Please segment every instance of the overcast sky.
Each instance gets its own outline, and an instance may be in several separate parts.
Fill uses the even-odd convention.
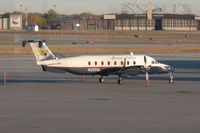
[[[56,12],[64,14],[71,14],[85,12],[90,12],[98,14],[111,13],[119,13],[120,11],[120,7],[124,4],[128,2],[132,3],[145,4],[151,3],[153,4],[162,5],[160,6],[166,5],[167,9],[171,8],[172,11],[173,9],[173,4],[180,4],[178,3],[186,4],[191,8],[194,13],[200,15],[200,0],[0,0],[1,4],[0,5],[0,13],[10,12],[18,10],[18,11],[25,10],[25,8],[30,12],[46,12],[50,9],[52,9],[56,10]],[[21,7],[19,6],[22,5]]]

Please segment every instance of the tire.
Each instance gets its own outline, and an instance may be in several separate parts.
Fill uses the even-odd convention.
[[[100,83],[104,83],[104,78],[100,78],[99,81]]]
[[[122,84],[122,80],[119,79],[118,82],[119,86],[120,85]]]
[[[172,84],[175,82],[171,79],[169,79],[169,83]]]

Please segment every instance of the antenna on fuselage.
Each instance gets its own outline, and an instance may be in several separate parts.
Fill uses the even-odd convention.
[[[132,52],[129,53],[132,55],[134,55],[134,53]]]

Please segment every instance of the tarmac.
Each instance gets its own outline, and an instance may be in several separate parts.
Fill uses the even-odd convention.
[[[3,133],[87,133],[173,133],[199,133],[200,129],[199,125],[200,121],[200,70],[199,54],[171,54],[151,55],[163,63],[169,64],[175,68],[175,84],[168,84],[168,75],[155,75],[150,76],[150,86],[148,88],[144,79],[144,75],[137,77],[128,77],[124,79],[122,85],[117,85],[117,76],[106,77],[106,82],[102,84],[98,83],[98,76],[80,76],[69,74],[57,74],[42,72],[42,69],[36,65],[34,57],[29,55],[2,55],[0,58],[0,73],[6,72],[8,77],[8,85],[0,84],[0,132]],[[3,80],[1,75],[0,81]]]

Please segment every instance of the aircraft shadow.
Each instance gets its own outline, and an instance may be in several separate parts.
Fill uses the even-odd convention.
[[[47,83],[45,84],[52,83],[50,84],[55,83],[57,84],[62,83],[76,83],[82,81],[79,79],[43,79],[37,78],[39,79],[10,79],[6,81],[9,83]]]
[[[77,78],[69,79],[65,78],[67,79],[10,79],[6,82],[11,83],[37,83],[56,84],[60,84],[64,83],[62,84],[68,83],[66,84],[73,83],[85,83],[83,82],[89,83],[95,81],[97,84],[99,79],[97,78],[89,78],[83,79]],[[192,81],[199,82],[200,80],[200,78],[192,77],[178,77],[174,78],[175,83],[177,81]],[[150,80],[159,81],[167,81],[170,79],[166,77],[150,77]],[[133,80],[131,81],[137,80],[141,81],[145,80],[145,77],[134,77],[132,78],[128,77],[130,78],[125,78],[122,80],[127,81],[125,80],[129,81]],[[114,81],[118,79],[116,78],[106,78],[106,80]],[[2,82],[3,84],[3,81]]]

